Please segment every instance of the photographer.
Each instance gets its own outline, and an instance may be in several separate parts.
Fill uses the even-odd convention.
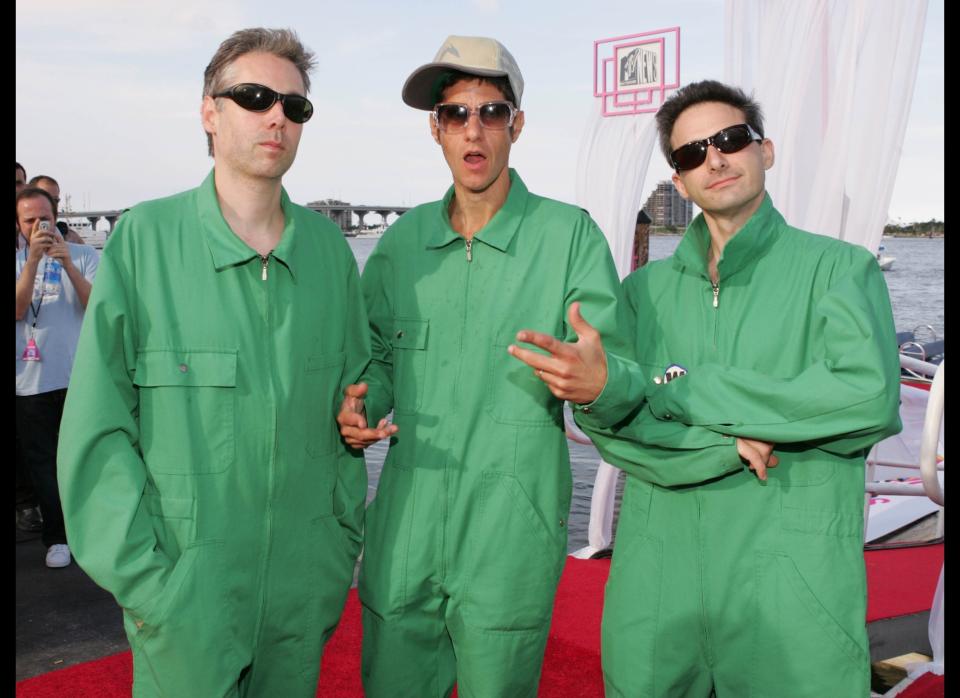
[[[98,262],[98,254],[88,246],[65,242],[56,228],[56,207],[50,195],[41,189],[27,186],[16,195],[16,224],[27,244],[16,254],[16,429],[25,463],[36,491],[43,520],[42,541],[47,548],[46,565],[53,568],[69,566],[71,558],[67,543],[56,478],[56,452],[60,422],[79,332]]]

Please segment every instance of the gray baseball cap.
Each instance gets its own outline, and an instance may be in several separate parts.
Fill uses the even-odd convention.
[[[436,93],[439,82],[443,75],[451,70],[484,77],[506,76],[517,100],[515,107],[519,108],[524,84],[519,68],[514,58],[500,42],[492,38],[459,36],[452,35],[447,37],[432,62],[416,69],[407,79],[402,90],[403,101],[410,106],[422,110],[431,111],[440,97]]]

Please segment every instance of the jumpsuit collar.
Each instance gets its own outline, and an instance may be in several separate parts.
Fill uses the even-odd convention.
[[[214,267],[218,272],[232,266],[237,266],[259,258],[259,254],[239,238],[228,225],[220,209],[215,190],[214,171],[212,168],[209,174],[197,191],[197,204],[203,237],[210,252]],[[292,205],[285,189],[281,187],[281,205],[284,215],[284,228],[280,241],[270,255],[288,269],[291,275],[295,279],[294,261],[298,237],[296,230],[296,223]]]
[[[481,242],[502,252],[506,252],[522,221],[526,208],[529,193],[523,181],[513,168],[509,168],[510,184],[508,195],[503,205],[485,226],[474,235],[473,240]],[[439,211],[439,219],[436,226],[426,242],[427,248],[440,248],[463,238],[452,228],[449,217],[449,207],[455,192],[452,184],[444,196]]]
[[[746,223],[727,243],[718,262],[718,271],[721,279],[728,278],[755,260],[763,256],[776,239],[778,230],[785,222],[781,214],[774,208],[769,193],[765,193],[762,204]],[[709,279],[708,264],[708,253],[711,240],[709,230],[701,212],[690,224],[674,254],[674,265],[680,269],[686,267]]]

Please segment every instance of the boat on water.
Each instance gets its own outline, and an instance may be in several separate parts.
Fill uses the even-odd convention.
[[[382,237],[386,227],[385,225],[379,225],[359,230],[354,237],[361,238],[369,238],[374,239]]]
[[[944,339],[940,338],[933,327],[929,325],[921,325],[909,331],[898,332],[896,336],[900,354],[921,361],[937,365],[943,362],[944,346]],[[904,367],[903,375],[910,376],[916,379],[923,380],[923,376],[916,375]]]
[[[876,257],[879,265],[882,271],[887,271],[891,269],[896,257],[885,254],[885,246],[880,243]]]
[[[97,249],[102,249],[105,243],[107,234],[101,231],[98,231],[87,217],[72,217],[68,214],[62,214],[59,219],[80,236],[86,243]]]

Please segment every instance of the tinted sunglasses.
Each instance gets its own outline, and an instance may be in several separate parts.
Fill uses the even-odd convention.
[[[697,168],[705,161],[709,144],[713,145],[720,153],[727,154],[738,152],[754,141],[762,141],[763,137],[758,134],[747,124],[738,124],[721,130],[712,136],[705,139],[690,142],[673,151],[670,157],[673,166],[677,172]]]
[[[256,112],[264,112],[268,110],[279,100],[282,105],[284,115],[291,121],[299,124],[303,124],[310,119],[313,113],[313,107],[310,101],[304,96],[293,94],[281,94],[263,85],[252,83],[242,83],[234,86],[220,93],[211,95],[216,98],[228,97],[245,110]]]
[[[518,111],[509,101],[490,101],[479,105],[476,109],[470,109],[467,105],[456,103],[445,103],[437,104],[433,110],[433,118],[439,130],[449,133],[456,133],[465,129],[471,115],[476,113],[482,128],[500,130],[511,127]]]

